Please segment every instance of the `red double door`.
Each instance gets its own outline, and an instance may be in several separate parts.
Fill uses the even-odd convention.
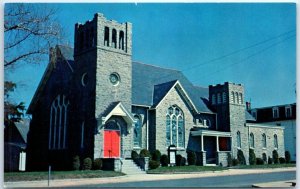
[[[120,131],[116,130],[104,130],[104,158],[116,158],[120,157]]]

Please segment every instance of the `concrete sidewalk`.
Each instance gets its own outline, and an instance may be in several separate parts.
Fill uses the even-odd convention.
[[[291,180],[287,181],[283,181],[273,182],[261,183],[257,184],[253,184],[252,187],[257,188],[275,188],[277,187],[282,188],[295,187],[296,181],[297,180]]]
[[[190,178],[198,178],[218,176],[228,176],[233,175],[250,174],[269,173],[273,172],[292,171],[296,171],[295,167],[291,168],[287,168],[265,169],[231,169],[223,171],[218,171],[212,172],[214,171],[194,173],[184,174],[158,174],[136,175],[127,175],[118,177],[98,178],[71,179],[51,180],[50,183],[50,187],[64,187],[90,185],[102,184],[111,183],[118,183],[129,182],[142,181],[165,180],[181,179]],[[9,182],[4,182],[4,187],[8,188],[31,187],[29,188],[36,187],[48,187],[48,180],[43,180],[41,181],[31,181]]]

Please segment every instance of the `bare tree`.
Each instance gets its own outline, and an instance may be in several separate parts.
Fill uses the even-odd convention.
[[[16,3],[11,4],[5,4],[4,27],[4,41],[5,39],[4,48],[4,65],[5,69],[12,67],[20,62],[24,62],[37,63],[44,59],[49,52],[49,48],[60,41],[61,41],[62,37],[62,31],[61,27],[59,23],[55,18],[57,10],[51,8],[46,4]]]

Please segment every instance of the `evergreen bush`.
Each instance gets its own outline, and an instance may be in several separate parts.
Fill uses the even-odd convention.
[[[278,152],[276,150],[272,150],[274,151],[272,152],[274,164],[279,164],[279,159]]]
[[[238,150],[237,153],[237,157],[239,164],[244,165],[246,165],[246,161],[242,150]]]
[[[77,155],[73,157],[72,164],[72,169],[75,170],[79,170],[80,168],[80,159],[78,155]]]
[[[233,160],[232,158],[232,165],[235,166],[239,165],[239,160],[234,158]]]
[[[158,150],[154,150],[156,151],[152,152],[151,156],[152,154],[152,160],[159,162],[160,162],[161,154],[162,153]]]
[[[164,167],[168,166],[169,162],[169,159],[167,155],[165,154],[163,154],[160,159],[161,165]]]
[[[180,154],[176,154],[176,166],[181,166],[181,164],[182,156]]]
[[[273,159],[270,157],[268,157],[268,164],[273,164]]]
[[[285,155],[286,163],[290,163],[291,161],[291,156],[289,151],[285,151]]]
[[[161,163],[153,160],[150,160],[149,163],[149,168],[151,169],[155,169],[159,167],[160,164]]]
[[[279,160],[280,164],[285,164],[286,163],[286,159],[284,157],[280,157]]]
[[[83,170],[91,170],[92,166],[92,162],[91,158],[87,157],[89,158],[85,158],[83,161]]]
[[[188,151],[187,153],[187,157],[188,165],[195,165],[196,163],[196,156],[195,152],[191,151]]]
[[[267,158],[266,153],[263,153],[262,156],[262,158],[265,164],[267,164]]]
[[[263,165],[264,164],[264,160],[261,158],[256,158],[256,164],[259,165]]]
[[[256,163],[256,157],[255,153],[253,149],[249,149],[249,164],[251,165],[255,165]]]
[[[151,158],[151,154],[150,153],[147,149],[142,149],[140,152],[140,157],[142,158],[147,157]]]
[[[100,170],[102,167],[102,160],[100,158],[96,158],[93,163],[93,169],[96,170]]]
[[[134,160],[138,159],[139,157],[138,153],[136,151],[132,151],[131,154],[131,158]]]
[[[181,162],[181,166],[185,166],[186,164],[186,158],[184,157],[182,157]]]

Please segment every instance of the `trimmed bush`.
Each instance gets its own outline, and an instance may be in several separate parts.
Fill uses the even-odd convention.
[[[159,167],[160,164],[161,163],[153,160],[150,160],[149,163],[149,168],[151,169],[155,169]]]
[[[93,169],[96,170],[100,170],[102,167],[102,160],[100,158],[96,158],[93,163]]]
[[[85,158],[83,161],[83,170],[91,170],[92,166],[92,162],[91,158]]]
[[[291,161],[291,156],[289,151],[285,151],[285,155],[286,163],[290,163]]]
[[[158,150],[154,150],[156,151],[152,152],[151,156],[152,154],[152,160],[157,161],[159,162],[161,157],[161,152]]]
[[[136,151],[132,151],[131,153],[131,157],[134,161],[135,160],[138,158],[139,158],[139,156],[137,152]]]
[[[181,166],[185,166],[186,164],[186,158],[184,157],[182,157],[181,162]]]
[[[177,154],[176,157],[176,166],[181,166],[181,164],[182,156],[179,154]]]
[[[261,158],[256,158],[256,164],[259,165],[263,165],[264,164],[264,160]]]
[[[267,158],[266,153],[263,153],[262,156],[262,158],[265,164],[267,163]]]
[[[284,157],[280,157],[279,160],[280,164],[285,164],[286,163],[286,159]]]
[[[161,165],[164,167],[168,166],[169,162],[169,159],[167,155],[165,154],[163,154],[160,159]]]
[[[237,153],[237,158],[239,162],[239,164],[244,165],[246,165],[246,161],[242,150],[238,150]]]
[[[268,164],[273,164],[273,159],[270,157],[268,157]]]
[[[187,157],[188,165],[195,165],[196,163],[196,156],[195,152],[191,151],[188,151],[187,153]]]
[[[233,160],[232,158],[232,164],[233,166],[237,166],[239,164],[239,160],[234,158]]]
[[[274,164],[279,164],[279,159],[278,152],[276,150],[272,150],[274,151],[272,152]]]
[[[74,156],[72,162],[72,169],[75,170],[79,170],[80,166],[80,160],[79,156]]]
[[[142,158],[147,157],[151,158],[151,154],[150,153],[147,149],[142,149],[140,152],[140,157]]]
[[[233,163],[232,160],[233,162],[232,158],[231,153],[228,152],[227,155],[227,166],[230,167],[231,167]]]
[[[249,149],[249,164],[251,165],[255,165],[256,163],[256,157],[255,153],[253,149]]]

